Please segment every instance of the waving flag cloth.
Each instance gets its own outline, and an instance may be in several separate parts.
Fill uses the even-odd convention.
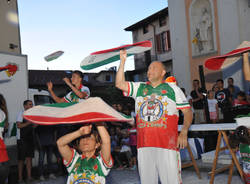
[[[32,122],[36,124],[46,125],[65,124],[85,123],[96,122],[101,122],[106,121],[113,122],[117,121],[122,122],[132,122],[133,119],[118,112],[104,102],[101,98],[97,97],[93,97],[79,103],[60,103],[36,106],[24,112],[24,116],[23,117],[27,120]]]
[[[205,67],[212,70],[219,70],[227,67],[231,65],[237,61],[239,60],[242,55],[242,53],[246,52],[250,52],[250,43],[249,41],[245,41],[234,50],[224,55],[220,56],[212,57],[206,60],[205,63]]]
[[[81,62],[80,67],[85,70],[88,70],[96,68],[113,62],[116,61],[120,60],[120,50],[125,49],[126,49],[127,53],[127,56],[131,56],[135,54],[142,53],[152,48],[152,43],[149,41],[141,41],[143,42],[139,42],[132,44],[125,45],[118,47],[114,48],[100,51],[94,52],[92,53],[88,56]]]
[[[9,160],[5,144],[4,143],[2,133],[3,135],[4,128],[4,124],[6,117],[4,112],[0,109],[0,163],[3,162],[5,162]]]
[[[58,51],[53,53],[52,53],[45,57],[43,58],[48,62],[49,62],[58,58],[62,55],[63,55],[64,52],[62,51]]]

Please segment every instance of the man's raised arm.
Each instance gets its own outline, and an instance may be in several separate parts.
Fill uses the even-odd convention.
[[[128,92],[128,85],[126,81],[125,80],[124,70],[126,58],[127,58],[127,54],[126,50],[121,50],[120,53],[120,61],[121,59],[120,65],[118,71],[116,75],[116,87],[120,89],[125,92]]]
[[[245,79],[245,80],[250,81],[250,69],[248,52],[247,52],[243,54],[243,72]]]

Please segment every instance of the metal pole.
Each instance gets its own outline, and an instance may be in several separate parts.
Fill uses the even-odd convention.
[[[205,92],[207,92],[205,82],[205,78],[204,74],[203,65],[199,65],[199,70],[201,85],[202,90]],[[207,123],[211,122],[210,121],[209,111],[208,108],[207,95],[205,95],[204,102],[205,115],[206,117]]]

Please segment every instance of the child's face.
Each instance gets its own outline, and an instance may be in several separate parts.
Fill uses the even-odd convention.
[[[85,152],[90,152],[94,151],[98,148],[100,144],[96,142],[96,138],[95,138],[94,134],[91,134],[91,135],[80,139],[79,146],[78,146],[80,151]]]
[[[224,87],[223,83],[221,81],[217,81],[219,82],[216,82],[216,84],[219,89]]]
[[[122,111],[122,107],[121,104],[117,104],[117,109],[118,111]]]
[[[72,84],[76,85],[82,82],[80,81],[82,80],[80,76],[75,73],[73,73],[71,79]]]
[[[215,92],[211,91],[208,93],[208,98],[212,99],[213,97],[214,99],[214,93]]]
[[[237,97],[238,102],[239,101],[244,101],[244,97],[243,97],[239,95]]]

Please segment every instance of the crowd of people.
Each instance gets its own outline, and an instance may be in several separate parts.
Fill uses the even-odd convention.
[[[115,162],[114,163],[114,168],[122,169],[127,168],[134,170],[136,170],[137,158],[137,150],[136,148],[137,144],[136,133],[136,129],[135,124],[131,125],[117,122],[113,123],[112,122],[108,124],[111,138],[111,152]],[[131,105],[124,107],[120,104],[112,104],[113,108],[117,110],[119,112],[121,112],[134,118],[135,118],[135,113],[132,106]]]
[[[209,123],[207,122],[217,123],[221,122],[228,123],[233,123],[236,116],[241,114],[243,112],[238,112],[240,108],[245,109],[241,107],[245,106],[246,112],[249,108],[250,102],[250,93],[248,90],[247,94],[236,85],[234,83],[234,79],[230,77],[227,80],[227,87],[225,87],[223,79],[218,79],[215,83],[212,88],[206,91],[200,87],[200,81],[196,79],[193,82],[193,89],[190,94],[191,95],[186,95],[189,102],[192,108],[193,114],[194,114],[193,119],[193,123],[196,124]],[[208,105],[209,119],[207,119],[206,114],[205,107],[206,103]],[[185,89],[181,88],[184,92],[185,94]]]
[[[17,141],[18,178],[18,183],[22,184],[26,182],[31,183],[36,180],[45,181],[47,178],[54,179],[59,175],[63,175],[67,173],[67,168],[63,162],[63,157],[60,153],[60,149],[58,149],[57,142],[60,138],[80,128],[79,125],[61,125],[45,126],[34,124],[28,121],[23,118],[23,112],[33,107],[33,103],[30,99],[23,102],[23,109],[17,115],[16,121],[17,129],[16,137]],[[136,136],[135,125],[130,125],[125,123],[113,122],[105,124],[111,139],[111,150],[115,163],[114,167],[121,169],[128,168],[135,170],[137,162],[136,159],[137,154],[136,143]],[[86,99],[90,96],[90,91],[87,87],[82,85],[82,73],[79,71],[74,71],[71,80],[65,78],[63,79],[67,85],[73,90],[62,98],[57,97],[53,90],[53,82],[47,82],[48,89],[54,101],[58,103],[80,102]],[[135,117],[135,114],[133,109],[133,105],[129,104],[130,105],[113,104],[112,107],[119,112]],[[36,150],[38,153],[38,160],[36,174],[32,170],[32,159],[34,159]],[[1,94],[1,108],[7,115],[8,113],[6,103],[4,98]],[[7,175],[8,162],[6,161],[0,164],[5,166],[4,172],[6,175],[1,181],[6,181]],[[8,119],[1,123],[4,125],[4,130],[8,130]],[[76,142],[72,141],[71,146],[76,147]],[[53,163],[53,157],[56,158],[56,163]],[[45,166],[45,156],[48,163]]]
[[[249,93],[245,94],[239,87],[234,84],[233,78],[227,78],[228,85],[225,89],[223,79],[218,79],[211,89],[206,92],[200,86],[199,80],[193,80],[193,89],[189,95],[185,95],[185,89],[181,89],[174,83],[162,82],[167,71],[161,62],[154,62],[150,64],[147,74],[149,82],[141,82],[137,83],[125,81],[124,71],[124,67],[127,55],[126,50],[121,50],[120,55],[121,62],[116,77],[116,87],[122,90],[125,96],[129,96],[135,99],[135,106],[128,104],[113,104],[112,107],[117,111],[133,117],[137,123],[131,124],[116,122],[87,124],[74,126],[70,125],[45,126],[37,125],[23,119],[23,110],[17,116],[17,128],[18,182],[24,184],[24,165],[26,165],[26,176],[27,182],[33,182],[32,169],[32,160],[34,157],[34,151],[37,149],[39,153],[38,170],[38,176],[40,180],[45,180],[45,176],[50,178],[55,179],[57,174],[64,174],[64,169],[68,171],[68,177],[67,184],[78,182],[86,182],[91,181],[95,183],[105,183],[105,176],[107,176],[111,168],[136,170],[138,168],[141,181],[142,184],[153,183],[158,183],[158,179],[163,183],[182,183],[181,174],[181,162],[179,150],[186,147],[188,130],[192,122],[196,124],[209,122],[210,119],[212,123],[223,122],[233,122],[233,107],[248,105],[250,101]],[[79,71],[73,71],[71,79],[65,78],[63,79],[66,85],[70,87],[72,91],[62,98],[60,98],[53,92],[53,83],[48,81],[47,86],[53,100],[58,103],[69,103],[73,102],[77,103],[86,100],[90,95],[90,91],[88,87],[82,85],[83,74]],[[0,141],[1,149],[7,153],[2,140],[2,134],[8,125],[8,113],[3,96],[1,94],[0,99],[1,110],[0,113],[5,115],[2,123],[0,120]],[[0,172],[3,167],[8,168],[8,156],[0,156]],[[28,110],[34,106],[31,100],[25,100],[23,103],[23,109]],[[53,169],[52,159],[53,153],[57,161],[57,170]],[[206,105],[208,104],[209,120],[205,114]],[[178,123],[183,124],[182,130],[178,133]],[[46,154],[47,160],[47,169],[45,170],[44,160]],[[1,177],[1,183],[4,183],[6,178]],[[181,113],[181,117],[178,122],[179,113]]]

